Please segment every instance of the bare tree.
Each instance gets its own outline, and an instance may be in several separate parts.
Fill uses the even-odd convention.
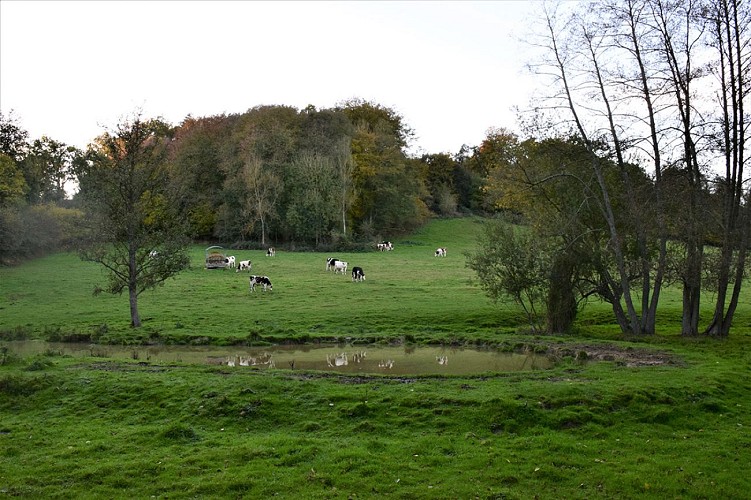
[[[243,205],[242,214],[245,221],[244,232],[249,233],[257,222],[261,224],[261,244],[265,246],[269,219],[275,213],[276,205],[282,186],[282,180],[273,172],[264,166],[260,159],[252,154],[247,154],[240,173],[241,182],[245,189],[245,200]]]
[[[607,39],[597,26],[578,16],[568,18],[561,29],[554,12],[547,10],[545,14],[545,47],[549,52],[550,58],[546,70],[551,71],[561,91],[553,98],[562,104],[570,115],[575,129],[590,155],[589,164],[596,181],[598,195],[595,199],[609,232],[608,247],[612,253],[615,275],[611,275],[606,266],[600,269],[603,283],[609,290],[607,295],[623,300],[612,300],[613,309],[621,328],[630,333],[654,333],[653,316],[639,316],[631,288],[632,277],[626,254],[627,236],[624,226],[620,224],[614,207],[618,201],[613,199],[606,177],[606,165],[602,160],[601,140],[607,137],[614,152],[613,159],[622,176],[625,194],[622,198],[630,214],[639,214],[634,205],[636,199],[630,181],[619,128],[616,124],[616,117],[609,92],[611,88],[601,62],[605,52]],[[641,229],[637,229],[635,237],[642,259],[648,259],[648,250]],[[642,224],[635,220],[631,228],[641,228]],[[591,133],[587,124],[594,124],[595,130]],[[642,268],[650,268],[648,261]],[[649,273],[641,279],[649,280]]]
[[[699,62],[707,58],[700,42],[705,39],[705,24],[700,15],[705,5],[697,1],[677,2],[662,0],[610,0],[589,4],[563,16],[555,9],[545,9],[543,47],[549,56],[537,67],[538,73],[552,78],[560,92],[546,96],[545,105],[557,116],[570,116],[568,122],[592,153],[591,167],[599,186],[597,200],[610,233],[609,246],[615,271],[612,281],[604,268],[605,281],[614,297],[622,296],[627,331],[634,333],[654,333],[660,292],[666,276],[668,238],[676,238],[685,249],[679,275],[683,283],[683,333],[690,336],[698,333],[707,210],[706,168],[710,160],[707,136],[707,115],[699,108],[708,102],[701,79],[707,73]],[[685,185],[677,217],[669,212],[664,174],[666,168],[678,174]],[[619,172],[621,187],[618,194],[606,183],[607,165],[597,160],[604,152]],[[647,190],[635,180],[651,165],[652,184]],[[618,304],[614,304],[614,312],[619,315]],[[670,216],[674,224],[670,233]],[[674,230],[679,220],[680,231]]]
[[[355,197],[353,176],[354,170],[354,163],[351,151],[351,138],[343,138],[335,147],[333,159],[338,176],[339,186],[339,193],[338,202],[342,225],[342,234],[347,235],[347,215]]]
[[[745,270],[749,240],[749,220],[747,208],[750,192],[744,185],[745,141],[748,132],[745,111],[745,101],[750,89],[747,77],[747,69],[751,60],[749,29],[751,18],[748,4],[734,0],[719,0],[711,4],[705,12],[708,22],[709,46],[715,49],[718,61],[711,69],[719,85],[717,100],[720,109],[717,146],[722,155],[724,166],[724,176],[719,179],[719,189],[723,202],[720,222],[722,245],[716,279],[717,295],[713,317],[706,331],[708,334],[724,337],[728,335],[738,303]],[[732,283],[732,290],[728,298],[728,292]]]

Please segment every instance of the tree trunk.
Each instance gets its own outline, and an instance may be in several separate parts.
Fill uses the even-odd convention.
[[[698,327],[699,321],[700,305],[702,256],[703,248],[691,239],[687,244],[688,249],[686,265],[686,276],[684,277],[683,294],[682,336],[696,336],[700,332]]]
[[[577,305],[574,288],[572,283],[575,270],[575,265],[571,256],[564,254],[556,255],[551,272],[550,285],[547,301],[547,331],[552,334],[565,333],[570,329],[577,315]]]
[[[129,287],[129,295],[131,318],[131,327],[136,328],[141,327],[141,322],[138,310],[137,296],[137,292],[134,287]]]
[[[131,240],[129,252],[129,277],[128,288],[130,308],[131,318],[131,327],[136,328],[141,327],[141,322],[138,310],[138,283],[136,253],[137,248]]]

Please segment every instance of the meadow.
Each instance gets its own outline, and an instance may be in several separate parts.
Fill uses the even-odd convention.
[[[438,220],[396,243],[394,252],[329,253],[283,252],[269,259],[260,251],[231,251],[239,260],[252,259],[253,273],[270,276],[274,291],[249,293],[247,273],[203,269],[204,247],[191,248],[193,268],[140,298],[144,328],[130,329],[126,296],[91,295],[101,271],[71,254],[59,254],[0,271],[0,339],[31,338],[123,344],[156,343],[238,345],[260,345],[285,342],[339,342],[342,346],[379,344],[478,344],[551,353],[556,362],[553,369],[454,376],[343,375],[332,372],[199,365],[102,358],[70,358],[52,350],[30,357],[18,357],[0,341],[0,494],[30,498],[375,498],[747,498],[750,484],[746,471],[751,454],[749,398],[751,391],[751,302],[747,291],[729,339],[680,338],[680,290],[669,290],[660,311],[660,331],[655,337],[623,338],[604,304],[588,303],[579,316],[576,333],[568,336],[532,336],[515,305],[490,303],[465,265],[463,251],[473,250],[480,219]],[[360,283],[325,270],[325,257],[334,256],[364,268],[367,281]],[[432,256],[437,246],[448,247],[446,258]],[[586,352],[613,352],[597,360]]]

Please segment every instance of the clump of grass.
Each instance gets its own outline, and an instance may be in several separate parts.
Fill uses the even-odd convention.
[[[160,437],[165,440],[177,442],[193,442],[199,439],[198,435],[192,427],[181,423],[174,423],[170,425],[160,433]]]

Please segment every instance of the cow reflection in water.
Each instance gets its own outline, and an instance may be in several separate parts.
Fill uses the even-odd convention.
[[[345,366],[349,364],[347,353],[345,352],[333,355],[327,355],[326,360],[329,367],[334,367]]]
[[[379,361],[378,367],[381,368],[386,369],[390,369],[393,367],[394,363],[393,359],[389,359],[384,361],[384,360]]]
[[[227,366],[267,366],[270,368],[274,368],[275,364],[271,354],[268,353],[264,353],[257,357],[247,356],[228,356],[226,359]]]
[[[327,365],[330,367],[334,367],[347,366],[350,361],[350,356],[345,352],[332,355],[328,354],[326,357]],[[365,359],[366,355],[366,351],[361,351],[351,354],[351,361],[354,363],[361,363]]]

